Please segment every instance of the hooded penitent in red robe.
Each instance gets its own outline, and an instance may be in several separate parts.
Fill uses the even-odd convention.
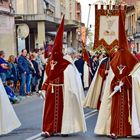
[[[105,73],[108,69],[109,64],[108,66],[109,61],[108,63],[108,59],[109,58],[105,57],[103,58],[102,58],[100,62],[94,77],[89,88],[84,104],[84,106],[90,108],[95,109],[99,109],[100,107],[101,100],[103,95],[104,89],[104,88],[106,81],[107,74]]]
[[[91,66],[90,57],[88,52],[85,47],[85,45],[82,41],[82,59],[84,60],[83,73],[83,80],[84,88],[88,88],[90,86],[91,82],[92,78],[91,80],[92,75]]]
[[[116,53],[114,57],[111,62],[111,67],[115,76],[112,81],[111,83],[111,87],[112,93],[115,87],[115,86],[119,85],[120,81],[122,81],[124,85],[121,87],[121,91],[116,92],[114,96],[112,96],[111,117],[111,128],[110,132],[111,134],[115,134],[117,136],[130,136],[132,135],[131,128],[131,119],[132,101],[132,77],[130,76],[129,75],[131,71],[132,71],[134,67],[138,62],[136,58],[130,53],[129,49],[125,32],[124,24],[122,18],[122,14],[120,10],[120,12],[119,25],[121,29],[119,31],[119,49]]]
[[[101,105],[97,122],[95,129],[95,133],[98,134],[102,134],[111,135],[114,137],[121,137],[130,136],[136,134],[136,127],[134,121],[133,121],[132,123],[132,117],[134,119],[134,117],[138,115],[136,111],[134,111],[134,104],[136,103],[132,102],[132,100],[134,101],[135,92],[134,91],[134,86],[131,82],[135,79],[131,76],[136,72],[131,72],[135,70],[139,70],[134,67],[136,67],[138,63],[137,59],[133,56],[129,50],[129,48],[127,42],[127,38],[126,38],[124,22],[123,21],[124,15],[120,9],[119,24],[119,46],[118,50],[114,55],[110,63],[111,68],[110,69],[108,76],[107,82],[104,93],[103,99]],[[138,87],[137,90],[139,90]],[[133,105],[133,109],[132,108]]]
[[[62,118],[63,110],[63,92],[64,76],[63,72],[69,64],[69,62],[64,59],[63,60],[62,47],[63,38],[64,26],[64,16],[63,18],[60,25],[55,39],[53,48],[52,53],[47,66],[46,65],[46,70],[47,78],[42,87],[42,90],[45,90],[47,94],[46,95],[44,110],[43,123],[43,129],[42,127],[43,132],[49,132],[49,134],[60,133],[61,131]]]

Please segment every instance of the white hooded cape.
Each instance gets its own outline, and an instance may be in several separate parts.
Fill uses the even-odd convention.
[[[84,93],[82,84],[80,75],[78,71],[74,65],[75,64],[69,64],[65,70],[64,73],[64,90],[63,94],[64,104],[62,120],[62,125],[61,134],[67,134],[79,132],[84,132],[87,130],[86,125],[84,113],[83,107]]]
[[[90,77],[89,72],[89,68],[87,62],[85,62],[84,65],[84,69],[83,73],[84,71],[83,76],[84,88],[88,88],[89,86],[89,75]]]
[[[75,65],[73,60],[70,55],[65,55],[64,58],[65,59],[70,62],[73,67],[74,70],[76,83],[78,84],[77,86],[79,93],[78,91],[80,98],[80,100],[82,103],[83,104],[85,100],[85,96],[83,87],[81,78],[80,74]],[[70,72],[69,74],[72,76],[72,75]]]
[[[98,100],[100,95],[102,83],[103,78],[102,80],[102,78],[98,73],[100,66],[104,59],[105,61],[106,58],[107,57],[103,58],[100,62],[95,74],[95,75],[91,83],[88,91],[87,94],[84,104],[84,107],[93,108],[91,109],[96,109],[97,107]]]
[[[19,127],[20,127],[21,124],[18,118],[17,117],[15,112],[10,102],[4,87],[2,82],[0,78],[0,135],[5,134],[6,134]]]
[[[61,134],[67,134],[79,132],[85,132],[86,130],[86,125],[84,113],[83,108],[81,97],[81,94],[84,94],[80,92],[79,89],[80,88],[76,79],[77,77],[77,76],[74,69],[72,65],[70,65],[72,64],[68,65],[64,72],[64,90],[63,94],[64,102],[63,114],[62,121],[62,125]]]

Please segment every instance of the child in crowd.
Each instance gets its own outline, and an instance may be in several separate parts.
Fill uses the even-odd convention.
[[[14,103],[19,103],[20,101],[20,100],[15,94],[13,90],[14,84],[15,83],[11,80],[9,80],[8,82],[7,80],[7,85],[5,84],[4,86],[10,101],[12,102],[10,103],[16,104]]]

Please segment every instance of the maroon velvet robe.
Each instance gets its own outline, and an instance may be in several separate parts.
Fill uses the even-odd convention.
[[[127,136],[131,136],[131,120],[132,102],[132,80],[131,76],[127,76],[123,78],[122,81],[124,84],[121,90],[121,92],[118,91],[112,98],[111,115],[111,128],[110,132],[111,134],[113,133],[117,136],[122,137]],[[117,85],[119,85],[119,82],[116,77],[112,80],[112,82],[111,87],[113,92],[114,87]]]
[[[52,86],[45,82],[43,88],[41,89],[45,89],[47,93],[46,95],[46,99],[44,108],[43,125],[43,129],[42,127],[43,132],[49,132],[50,134],[59,133],[61,132],[62,121],[63,109],[63,87],[61,86],[53,86],[54,93],[52,93]],[[58,84],[63,84],[64,82],[63,74],[62,74],[52,82],[49,83]],[[47,90],[46,88],[47,85]]]

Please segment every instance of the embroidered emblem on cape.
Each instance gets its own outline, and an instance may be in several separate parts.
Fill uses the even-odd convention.
[[[118,66],[117,67],[119,71],[120,76],[122,74],[124,69],[125,69],[126,66],[125,66],[121,64]]]
[[[57,63],[57,61],[51,60],[50,62],[51,70],[54,70],[54,68]]]

